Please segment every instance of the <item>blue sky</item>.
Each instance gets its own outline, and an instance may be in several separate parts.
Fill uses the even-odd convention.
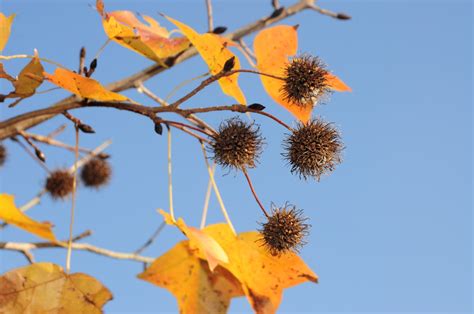
[[[315,108],[314,115],[335,123],[341,131],[345,145],[344,161],[333,174],[319,181],[301,181],[291,173],[281,157],[284,129],[259,115],[254,117],[261,127],[267,143],[258,168],[249,172],[264,204],[291,202],[304,210],[311,220],[312,232],[301,255],[320,277],[318,286],[308,283],[285,291],[280,312],[425,312],[467,313],[472,311],[472,1],[336,1],[320,0],[318,5],[336,11],[343,11],[353,16],[353,21],[342,22],[308,11],[284,21],[290,25],[299,24],[300,51],[320,56],[332,70],[353,88],[353,93],[334,94],[328,104]],[[112,183],[101,192],[79,189],[75,232],[92,229],[95,233],[86,242],[120,251],[133,251],[145,241],[162,220],[154,210],[159,207],[167,208],[166,139],[155,134],[149,121],[129,113],[86,109],[74,113],[95,128],[97,134],[81,136],[82,146],[94,147],[110,137],[114,142],[109,151],[114,171]],[[36,47],[41,54],[75,70],[79,48],[84,45],[93,56],[106,39],[97,14],[90,6],[93,1],[4,1],[0,2],[1,12],[17,14],[5,55],[29,53]],[[137,263],[114,260],[84,252],[73,252],[72,271],[90,273],[111,289],[116,298],[105,307],[108,313],[176,312],[176,303],[169,292],[134,278],[143,268]],[[189,224],[198,226],[207,184],[206,172],[198,143],[184,135],[174,131],[174,190],[177,215],[184,217]],[[23,204],[38,192],[45,179],[45,173],[14,143],[6,141],[10,156],[7,166],[0,170],[2,192],[14,194],[18,204]],[[241,174],[218,170],[218,183],[237,231],[254,230],[262,217]],[[207,28],[204,1],[105,1],[108,10],[126,9],[154,16],[160,11],[203,31]],[[115,44],[110,44],[102,54],[94,77],[104,83],[111,82],[152,64],[147,60]],[[232,30],[269,13],[269,1],[223,1],[214,1],[215,25],[227,25]],[[202,59],[194,58],[146,83],[148,87],[163,97],[183,80],[207,72]],[[54,202],[46,196],[40,205],[29,212],[33,218],[54,222],[56,234],[62,238],[67,236],[70,202]],[[294,119],[266,95],[257,77],[241,75],[241,86],[250,102],[263,103],[271,113],[294,125]],[[43,107],[68,95],[60,90],[23,102],[15,109],[0,108],[2,120],[22,112]],[[178,231],[168,227],[144,255],[159,256],[183,238]],[[219,105],[233,103],[214,85],[195,97],[187,106]],[[69,166],[73,159],[72,154],[54,148],[44,147],[50,168]],[[0,272],[26,264],[20,254],[0,251]],[[34,237],[11,227],[0,232],[1,241],[37,241]],[[53,261],[64,266],[65,250],[42,250],[35,253],[38,261]],[[44,135],[66,121],[58,117],[33,130]],[[232,301],[231,312],[246,312],[250,310],[244,298]],[[210,222],[222,221],[216,200],[212,197]],[[235,114],[219,113],[205,116],[214,125]],[[8,61],[5,66],[12,73],[17,73],[26,61]],[[125,95],[149,105],[149,100],[129,90]],[[73,134],[71,129],[60,136],[61,140],[73,143]],[[8,86],[2,82],[1,93],[6,92]],[[286,6],[294,1],[280,1]]]

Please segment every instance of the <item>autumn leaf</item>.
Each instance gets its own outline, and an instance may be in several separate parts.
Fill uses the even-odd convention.
[[[240,60],[224,45],[224,41],[217,35],[208,33],[200,34],[187,25],[174,19],[165,16],[168,20],[178,27],[182,32],[191,42],[195,47],[210,69],[210,73],[214,75],[222,71],[225,63],[234,56],[235,59],[235,64],[233,69],[240,69]],[[240,104],[246,104],[245,97],[238,84],[238,73],[224,77],[218,80],[220,87],[225,94],[231,96]]]
[[[2,102],[7,98],[19,98],[14,103],[10,104],[10,108],[11,107],[17,104],[22,100],[35,94],[36,90],[42,83],[44,79],[43,74],[44,69],[40,61],[37,51],[35,49],[35,54],[31,61],[22,69],[18,76],[18,78],[11,81],[15,90],[6,95],[0,95],[0,102]],[[0,77],[6,78],[2,65],[0,73]],[[1,72],[4,73],[3,76]]]
[[[201,230],[197,229],[193,227],[188,227],[182,218],[180,218],[174,222],[170,215],[162,210],[158,211],[164,218],[167,224],[176,226],[187,236],[190,241],[189,245],[193,248],[200,250],[206,260],[208,261],[210,270],[212,271],[216,268],[218,264],[225,265],[229,261],[227,255],[217,241],[207,234]]]
[[[53,75],[44,72],[44,77],[52,83],[76,95],[81,97],[99,101],[126,101],[128,98],[120,94],[109,91],[96,80],[79,75],[71,71],[57,67]]]
[[[142,16],[149,25],[142,23],[131,11],[121,11],[105,12],[104,5],[102,0],[96,0],[96,6],[102,18],[103,27],[106,34],[110,39],[129,49],[161,64],[163,59],[176,55],[188,48],[190,44],[188,39],[184,37],[178,37],[172,38],[166,28],[160,26],[158,22],[149,16]]]
[[[0,63],[0,77],[1,79],[5,79],[13,83],[16,79],[8,74],[8,73],[5,72],[3,65],[3,63]]]
[[[199,259],[189,245],[189,241],[182,241],[166,253],[154,261],[151,266],[142,273],[138,275],[139,278],[154,284],[160,287],[165,288],[173,294],[177,300],[180,313],[193,314],[210,313],[215,314],[226,313],[230,303],[231,298],[244,295],[238,281],[225,269],[221,267],[217,267],[213,272],[210,271],[206,261]]]
[[[26,231],[46,239],[50,241],[54,241],[56,240],[55,236],[52,231],[52,225],[49,223],[41,223],[34,220],[30,218],[26,215],[19,209],[15,206],[14,199],[13,195],[4,194],[0,194],[0,219],[7,223],[14,225]]]
[[[16,14],[13,14],[8,17],[7,17],[2,13],[0,11],[0,53],[4,48],[9,38],[11,30],[11,26],[13,22],[15,15]]]
[[[246,232],[235,236],[230,229],[227,224],[216,224],[208,226],[204,230],[205,233],[211,236],[220,244],[227,254],[230,262],[223,266],[239,280],[249,301],[253,308],[258,313],[275,313],[281,301],[283,289],[308,281],[317,282],[317,276],[304,262],[300,257],[293,253],[287,253],[280,256],[272,256],[262,244],[261,239],[261,235],[257,232]]]
[[[258,71],[280,77],[285,77],[285,68],[289,62],[289,57],[293,56],[297,53],[298,43],[298,36],[295,26],[279,25],[261,31],[256,36],[254,40],[254,50],[257,61]],[[266,91],[273,100],[284,107],[298,119],[304,123],[310,120],[313,107],[313,103],[308,103],[303,106],[287,101],[281,92],[285,81],[261,75],[260,77],[263,85]],[[332,74],[328,73],[326,78],[329,88],[338,91],[350,91],[351,89],[341,80]]]
[[[108,301],[112,299],[112,295],[109,290],[93,277],[82,273],[66,274],[60,266],[50,263],[37,263],[28,266],[12,270],[0,277],[0,313],[102,313],[102,308]]]

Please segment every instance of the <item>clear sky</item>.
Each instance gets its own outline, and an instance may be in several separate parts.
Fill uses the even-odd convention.
[[[318,5],[336,11],[343,11],[353,16],[353,21],[343,22],[308,11],[283,22],[292,25],[299,23],[300,51],[319,55],[331,69],[353,88],[353,93],[334,94],[326,105],[317,107],[313,114],[335,123],[342,132],[345,145],[344,161],[333,174],[319,181],[301,181],[291,174],[281,155],[284,129],[263,117],[254,117],[260,124],[267,143],[259,167],[249,172],[264,204],[290,202],[303,209],[311,219],[312,232],[301,255],[320,277],[319,285],[307,283],[285,291],[281,312],[424,312],[469,313],[472,308],[472,2],[467,0],[421,1],[321,1]],[[120,251],[133,251],[145,241],[162,220],[154,210],[159,207],[167,208],[166,138],[157,136],[148,120],[125,112],[87,109],[73,112],[93,127],[98,133],[81,137],[82,146],[94,147],[110,137],[114,142],[109,151],[114,171],[112,183],[101,192],[79,189],[75,232],[91,229],[95,232],[86,242]],[[4,1],[0,2],[0,10],[6,14],[17,13],[11,39],[3,54],[31,53],[35,47],[41,54],[75,70],[79,48],[84,45],[93,56],[106,39],[98,15],[90,6],[94,1]],[[134,277],[143,270],[140,263],[113,260],[85,252],[73,252],[72,270],[92,274],[112,290],[115,299],[104,308],[110,313],[176,312],[176,304],[170,293]],[[198,226],[207,184],[206,172],[198,143],[184,135],[174,131],[174,185],[176,212],[192,225]],[[2,192],[14,194],[18,204],[23,204],[37,193],[45,180],[45,173],[14,143],[6,141],[10,156],[7,166],[0,170]],[[241,174],[218,171],[218,183],[237,231],[254,230],[262,216]],[[125,9],[154,16],[161,12],[185,22],[201,32],[207,28],[204,1],[157,1],[105,1],[108,10]],[[113,43],[103,53],[94,77],[104,83],[111,82],[150,65],[150,61]],[[234,29],[270,13],[270,1],[222,1],[214,1],[215,23]],[[145,84],[159,95],[164,96],[183,80],[205,73],[207,69],[201,58],[193,58]],[[29,213],[36,219],[53,221],[57,236],[67,237],[70,202],[54,202],[46,196],[40,205]],[[293,125],[294,119],[266,95],[257,77],[242,75],[240,81],[248,100],[264,104],[270,112]],[[0,108],[2,120],[18,113],[46,106],[68,94],[60,90],[23,102],[15,109]],[[187,106],[232,104],[233,100],[223,95],[216,84],[196,97]],[[155,244],[143,254],[158,256],[183,238],[177,230],[166,228]],[[72,154],[53,148],[44,147],[49,167],[69,166],[73,159]],[[0,273],[27,263],[20,254],[0,251]],[[53,261],[64,266],[66,252],[62,250],[41,250],[36,252],[37,261]],[[10,227],[0,233],[1,241],[37,241],[34,237]],[[45,135],[66,120],[59,117],[33,130]],[[251,309],[244,298],[232,301],[230,312],[247,312]],[[222,221],[216,200],[211,198],[210,222]],[[8,61],[5,68],[16,74],[25,61]],[[222,113],[207,116],[216,127],[221,119],[235,115]],[[132,90],[125,95],[145,104],[151,102]],[[73,143],[73,134],[70,127],[59,139]],[[6,93],[7,85],[2,82],[1,92]],[[280,1],[286,6],[295,1]]]

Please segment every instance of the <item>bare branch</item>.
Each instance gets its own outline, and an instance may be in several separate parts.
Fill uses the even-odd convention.
[[[214,28],[213,25],[213,13],[211,0],[205,0],[206,2],[207,13],[208,23],[208,31],[211,32],[212,32]]]

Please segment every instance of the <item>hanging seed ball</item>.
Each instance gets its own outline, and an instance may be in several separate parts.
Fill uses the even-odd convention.
[[[294,206],[286,204],[286,205],[280,208],[273,206],[271,215],[267,218],[267,222],[261,224],[263,228],[259,230],[263,237],[262,239],[265,246],[272,255],[280,255],[289,252],[297,252],[305,243],[304,238],[308,235],[309,231],[310,225],[305,223],[308,219],[302,216],[302,210],[299,210]]]
[[[81,178],[84,184],[89,187],[93,187],[98,188],[104,185],[110,181],[112,171],[110,166],[108,162],[101,158],[96,157],[87,162],[84,166],[81,172]]]
[[[74,176],[66,170],[60,169],[52,172],[47,179],[46,182],[45,188],[54,199],[62,199],[72,193],[73,189]]]
[[[284,83],[281,92],[284,99],[289,102],[302,107],[308,106],[308,104],[312,105],[325,96],[330,92],[330,90],[327,84],[326,75],[328,72],[319,58],[308,55],[303,55],[298,57],[293,58],[291,62],[287,65],[284,71]]]
[[[239,168],[237,169],[251,168],[255,168],[255,162],[262,150],[263,140],[259,131],[259,128],[252,123],[248,123],[244,122],[238,118],[232,118],[221,123],[218,133],[210,144],[214,161],[224,167]]]
[[[330,123],[317,119],[304,124],[300,123],[296,129],[284,140],[284,148],[286,151],[283,155],[288,161],[291,166],[291,172],[297,174],[305,179],[309,177],[313,177],[319,181],[321,176],[326,173],[333,171],[336,165],[342,162],[341,153],[343,146],[338,130]]]
[[[0,145],[0,167],[3,166],[7,158],[7,151],[5,147],[1,142]]]

